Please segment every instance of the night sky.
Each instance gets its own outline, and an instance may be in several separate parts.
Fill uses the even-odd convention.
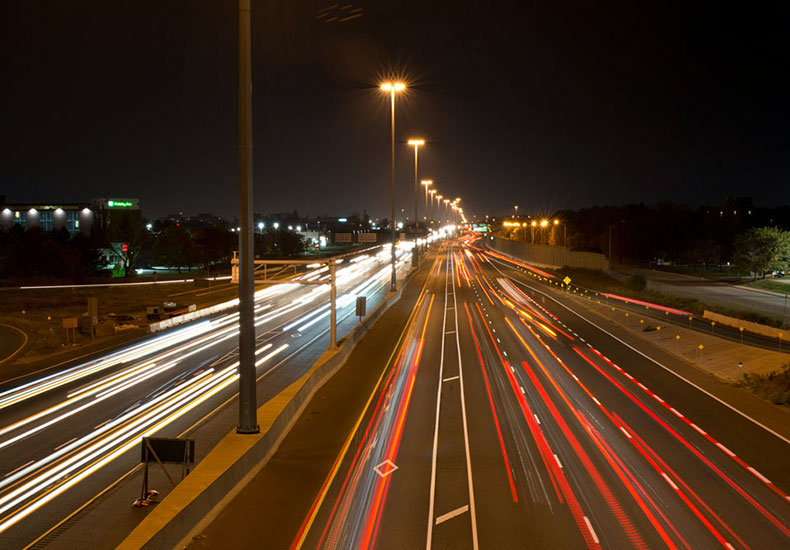
[[[253,0],[254,171],[256,212],[298,210],[301,215],[341,215],[365,209],[374,217],[389,213],[389,104],[377,83],[395,73],[411,86],[398,103],[396,128],[399,207],[412,205],[413,154],[404,141],[420,135],[429,141],[421,153],[421,177],[434,179],[445,195],[462,197],[468,214],[508,212],[518,203],[522,212],[664,200],[717,204],[729,196],[752,196],[759,206],[790,203],[789,3],[709,2],[450,2],[355,0],[325,11],[334,2]],[[237,203],[237,3],[230,0],[206,0],[110,2],[5,1],[0,6],[0,191],[11,202],[83,202],[95,197],[140,197],[145,216],[207,212],[233,218]]]

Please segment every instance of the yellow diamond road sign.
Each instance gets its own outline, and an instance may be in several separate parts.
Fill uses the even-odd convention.
[[[567,285],[569,285],[571,282],[571,278],[567,276],[563,279],[563,282]]]

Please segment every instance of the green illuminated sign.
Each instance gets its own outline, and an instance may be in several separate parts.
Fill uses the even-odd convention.
[[[129,208],[133,207],[133,203],[131,201],[115,200],[108,200],[107,203],[108,207],[113,208]]]

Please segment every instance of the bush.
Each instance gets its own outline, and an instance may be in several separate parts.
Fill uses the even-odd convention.
[[[790,372],[789,365],[785,365],[781,370],[775,371],[766,375],[754,374],[744,374],[743,379],[738,385],[747,388],[760,397],[778,405],[790,406]]]
[[[631,289],[639,291],[646,289],[647,285],[647,281],[644,275],[640,274],[633,274],[629,279],[627,284]]]

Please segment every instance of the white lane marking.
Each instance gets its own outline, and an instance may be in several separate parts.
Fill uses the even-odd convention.
[[[563,469],[562,464],[560,461],[560,460],[556,454],[554,454],[554,457],[559,467],[559,468]]]
[[[722,444],[716,441],[716,445],[723,451],[731,457],[735,457],[736,455],[732,451]]]
[[[522,394],[525,394],[525,390],[524,390],[523,386],[520,386],[520,387]]]
[[[765,483],[771,485],[773,484],[764,476],[755,469],[753,467],[749,466],[747,469],[753,474]]]
[[[470,521],[471,525],[473,550],[478,550],[478,539],[474,493],[474,487],[470,451],[467,414],[465,402],[463,367],[458,330],[458,316],[454,314],[459,375],[460,395],[466,463],[467,469],[467,478],[469,498]],[[453,300],[455,305],[457,303],[455,284],[452,284]],[[455,273],[453,272],[452,279],[455,280]]]
[[[498,338],[496,338],[497,342],[500,343],[501,343],[500,339]]]
[[[599,541],[598,537],[588,517],[584,515],[584,520],[593,539],[596,544],[600,544]]]
[[[670,411],[674,413],[677,416],[681,418],[684,418],[683,414],[682,414],[674,408],[670,407]]]
[[[620,428],[622,432],[626,435],[627,438],[632,439],[632,437],[628,432],[626,429],[621,426]]]
[[[56,451],[69,444],[76,440],[77,439],[76,437],[64,443],[63,443],[55,448]]]
[[[446,382],[458,379],[460,377],[458,376],[452,376],[454,377],[450,377],[443,379],[443,382]]]
[[[438,525],[448,520],[458,516],[468,511],[470,506],[466,505],[458,508],[452,511],[437,517],[434,524]]]
[[[672,481],[666,473],[662,472],[661,474],[663,477],[667,482],[675,491],[679,491],[679,489],[677,485]]]
[[[504,351],[502,352],[505,357],[506,357],[508,356],[506,351]]]
[[[453,334],[456,332],[454,331],[447,331],[449,332],[445,332],[445,334]]]
[[[689,425],[702,435],[707,437],[707,433],[696,425],[697,424],[691,423]]]
[[[601,406],[601,404],[599,400],[596,399],[598,398],[592,397],[593,401],[599,406]]]
[[[438,435],[440,411],[442,387],[442,383],[440,382],[437,389],[437,396],[435,418],[435,426],[433,442],[431,472],[430,492],[429,501],[428,523],[426,545],[426,550],[430,550],[432,542],[432,534],[435,499],[436,476],[438,444]],[[449,278],[449,269],[446,274],[445,287],[445,305],[443,313],[442,330],[442,338],[439,371],[439,380],[441,381],[443,377],[443,370],[445,343],[446,325],[448,298],[447,286]],[[451,257],[448,249],[448,266]]]
[[[34,462],[34,460],[32,460],[27,463],[23,465],[4,475],[4,477],[7,477],[28,466]]]
[[[541,423],[539,417],[535,414],[533,412],[533,415],[539,426]]]

